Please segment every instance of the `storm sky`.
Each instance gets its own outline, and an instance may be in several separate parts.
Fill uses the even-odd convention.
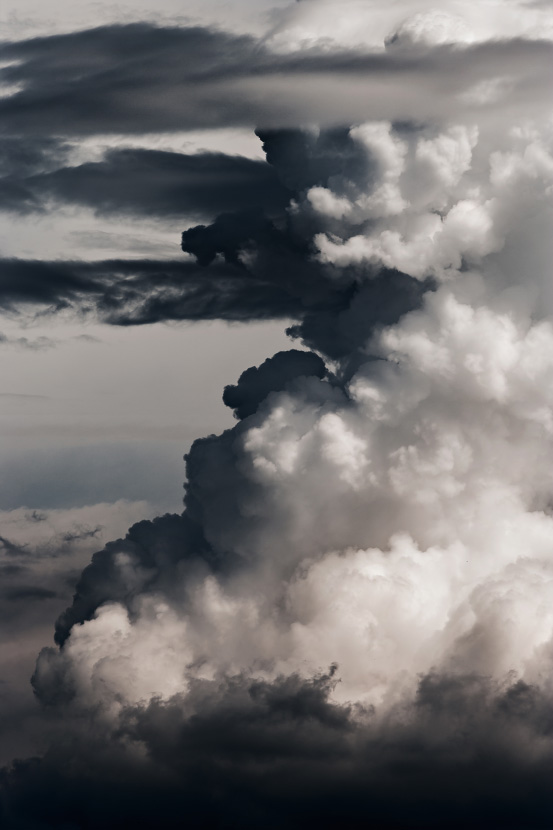
[[[541,0],[393,0],[257,0],[121,3],[11,1],[3,4],[0,50],[0,350],[2,354],[0,481],[0,823],[9,830],[211,827],[546,828],[553,821],[553,475],[553,233],[553,9]]]

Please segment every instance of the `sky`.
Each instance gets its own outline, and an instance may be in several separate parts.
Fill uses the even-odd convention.
[[[553,133],[552,90],[553,10],[549,0],[341,0],[166,0],[123,3],[5,0],[0,13],[0,399],[0,824],[10,830],[209,827],[546,828],[552,822],[553,538],[551,455],[553,448]]]

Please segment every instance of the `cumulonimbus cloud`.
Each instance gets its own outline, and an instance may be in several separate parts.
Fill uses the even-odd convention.
[[[132,27],[71,36],[83,50],[122,49],[121,67],[105,70],[113,83],[105,107],[116,99],[120,73],[135,71],[136,43],[149,44],[157,68],[162,42],[170,50],[192,43],[178,78],[194,79],[194,96],[218,95],[236,89],[236,113],[258,118],[269,165],[292,198],[272,214],[230,211],[183,232],[184,264],[48,265],[68,303],[90,300],[112,323],[191,317],[197,291],[199,317],[295,316],[291,332],[311,350],[280,353],[224,391],[239,420],[232,430],[195,441],[188,455],[184,513],[135,524],[125,538],[108,544],[82,573],[73,603],[57,621],[56,647],[41,652],[33,679],[36,694],[62,732],[42,759],[17,763],[4,773],[4,813],[15,827],[177,826],[186,819],[194,826],[548,827],[551,817],[553,629],[552,601],[553,295],[549,286],[553,165],[550,116],[539,111],[544,78],[526,107],[522,94],[551,44],[518,40],[473,45],[416,43],[377,55],[255,53],[259,77],[244,79],[252,44],[219,35]],[[314,75],[333,72],[329,105],[316,98],[308,113],[320,126],[300,126],[290,89],[284,110],[278,86],[294,75],[300,103]],[[390,104],[333,103],[336,90],[374,73],[391,81]],[[11,80],[50,60],[50,40],[9,47],[22,61]],[[34,93],[32,83],[5,111],[24,130]],[[256,86],[277,90],[264,118],[247,97]],[[417,96],[409,104],[393,84],[408,73]],[[138,119],[144,103],[137,94],[125,111]],[[335,125],[352,106],[357,108],[347,127]],[[506,94],[511,116],[491,99]],[[482,102],[487,93],[496,116],[495,123]],[[509,63],[509,82],[495,83]]]

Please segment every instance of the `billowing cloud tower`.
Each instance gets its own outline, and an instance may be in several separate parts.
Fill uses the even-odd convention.
[[[184,231],[182,248],[206,270],[231,267],[246,286],[272,286],[293,299],[297,321],[288,331],[301,345],[248,370],[223,395],[238,419],[234,429],[196,441],[187,457],[185,512],[134,525],[125,539],[109,544],[82,574],[73,604],[56,623],[57,647],[41,652],[32,683],[59,737],[41,761],[22,762],[6,775],[6,816],[24,816],[16,827],[282,827],[548,827],[553,813],[549,779],[553,768],[553,456],[552,123],[549,111],[525,100],[527,76],[517,74],[521,51],[528,49],[527,66],[550,42],[536,37],[538,3],[509,7],[507,30],[517,15],[528,24],[520,39],[489,41],[487,3],[480,33],[471,15],[419,9],[388,27],[376,59],[396,67],[410,63],[442,95],[436,67],[487,61],[488,72],[453,93],[442,117],[362,118],[353,123],[258,128],[266,157],[291,199],[265,215],[245,209]],[[330,3],[304,2],[272,34],[268,42],[280,61],[286,32],[299,32],[312,5],[323,23]],[[333,44],[324,33],[311,45],[339,71]],[[363,95],[361,70],[354,94]]]

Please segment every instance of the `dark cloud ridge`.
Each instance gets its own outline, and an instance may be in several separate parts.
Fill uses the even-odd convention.
[[[0,101],[0,121],[4,133],[33,133],[40,121],[41,131],[56,135],[90,135],[109,132],[138,133],[152,130],[163,131],[230,126],[296,126],[301,122],[327,124],[354,123],[369,117],[435,117],[463,91],[492,75],[511,74],[515,69],[521,80],[512,100],[520,100],[529,84],[534,86],[536,97],[547,101],[547,76],[552,47],[549,41],[510,40],[478,44],[461,49],[450,46],[379,53],[331,52],[313,48],[290,54],[274,54],[254,38],[198,27],[181,28],[157,27],[144,23],[111,26],[0,45],[0,57],[12,63],[1,70],[5,83],[22,86],[22,90]],[[313,94],[313,82],[331,87],[322,107]],[[397,95],[383,97],[380,82],[395,83]],[[359,83],[366,93],[361,96],[346,93]],[[416,93],[417,88],[434,92],[434,101]],[[432,79],[441,78],[437,87]]]
[[[109,260],[92,262],[80,261],[50,261],[6,259],[0,261],[0,305],[9,310],[35,305],[54,312],[71,307],[77,312],[94,313],[103,321],[117,325],[145,324],[167,320],[190,320],[223,319],[229,320],[272,319],[295,317],[301,311],[301,302],[288,295],[278,286],[252,280],[246,272],[220,262],[214,263],[207,272],[190,260]]]
[[[211,219],[223,212],[257,208],[270,215],[283,210],[288,203],[291,193],[280,182],[273,168],[264,162],[237,156],[206,152],[190,154],[135,148],[120,148],[108,150],[101,161],[69,166],[58,166],[37,173],[33,166],[51,167],[55,165],[51,143],[38,141],[33,138],[18,142],[8,139],[0,139],[0,156],[4,156],[5,175],[0,180],[0,208],[21,213],[46,211],[50,200],[62,203],[87,207],[102,215],[119,214],[164,218],[169,217]],[[20,156],[24,161],[18,166]]]
[[[552,721],[551,704],[534,689],[519,682],[498,690],[484,676],[429,676],[421,679],[418,694],[395,727],[379,728],[370,712],[335,704],[329,698],[340,676],[336,666],[306,681],[295,675],[277,677],[272,683],[239,676],[211,681],[194,681],[185,699],[178,695],[169,701],[128,708],[121,720],[119,742],[107,743],[82,720],[66,721],[67,737],[41,759],[18,761],[2,774],[2,815],[6,828],[33,830],[76,828],[180,827],[183,823],[204,828],[272,827],[375,828],[490,828],[547,828],[551,820],[550,779],[553,759],[525,757],[525,741],[549,733]],[[518,737],[518,749],[507,748],[506,735]],[[146,755],[133,753],[133,744],[146,749]]]

